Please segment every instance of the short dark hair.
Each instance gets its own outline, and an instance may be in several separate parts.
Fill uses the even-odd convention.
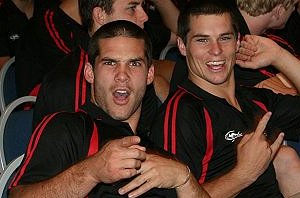
[[[144,40],[144,51],[146,59],[146,63],[148,67],[152,64],[152,47],[151,42],[146,32],[140,27],[134,23],[124,20],[118,20],[116,21],[110,22],[100,27],[94,34],[91,39],[89,43],[88,50],[88,59],[92,66],[94,66],[96,57],[100,54],[99,40],[102,39],[108,38],[112,38],[120,36],[131,38],[141,39]]]
[[[235,15],[233,14],[232,9],[226,2],[226,0],[191,0],[180,12],[178,20],[178,27],[177,31],[179,36],[186,44],[187,40],[187,35],[190,30],[190,20],[192,16],[207,15],[220,15],[226,13],[230,14],[233,27],[235,35],[237,36],[238,32],[238,25],[236,21]]]
[[[81,17],[82,22],[84,26],[88,28],[89,30],[92,28],[93,24],[93,15],[92,17],[93,10],[95,7],[99,7],[105,11],[107,15],[108,14],[111,14],[113,10],[113,4],[115,0],[79,0],[79,10]]]

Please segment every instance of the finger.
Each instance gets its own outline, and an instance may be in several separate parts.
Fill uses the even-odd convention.
[[[238,51],[240,54],[245,55],[249,57],[251,57],[255,55],[255,51],[251,49],[243,47],[240,47]]]
[[[135,169],[137,170],[141,168],[141,163],[143,163],[139,160],[133,159],[126,159],[122,160],[120,164],[121,168],[128,169]]]
[[[142,151],[146,151],[146,148],[142,146],[138,145],[133,145],[128,148],[134,148]]]
[[[118,180],[123,179],[130,178],[136,175],[137,175],[137,170],[133,168],[134,169],[119,169],[122,171],[119,171],[120,179]]]
[[[254,52],[255,52],[257,51],[257,47],[254,45],[255,44],[247,41],[248,42],[245,41],[241,41],[241,48]]]
[[[140,175],[138,176],[130,182],[118,190],[119,194],[121,194],[122,195],[127,193],[140,186],[146,182],[148,178],[146,178],[146,175]]]
[[[133,145],[136,145],[140,143],[140,138],[137,136],[128,136],[123,138],[118,140],[121,141],[121,145],[124,147],[129,147]]]
[[[261,137],[262,134],[263,136],[264,131],[269,120],[272,114],[271,112],[267,112],[262,118],[259,122],[257,127],[255,131],[254,132],[254,137]]]
[[[242,146],[247,142],[248,142],[248,140],[252,137],[253,133],[249,134],[245,134],[242,138],[238,145],[239,147]]]
[[[271,159],[273,159],[273,158],[277,152],[281,145],[284,138],[284,133],[280,133],[275,141],[270,147],[272,151]]]
[[[146,160],[146,155],[147,155],[145,151],[142,151],[138,149],[134,148],[129,148],[125,149],[122,149],[124,150],[120,151],[119,155],[122,156],[123,159],[135,159],[143,161]]]

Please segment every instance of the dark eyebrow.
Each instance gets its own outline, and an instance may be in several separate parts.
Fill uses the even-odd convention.
[[[104,61],[108,61],[117,62],[118,60],[111,58],[107,57],[103,57],[101,60],[101,62]]]
[[[200,37],[205,38],[209,38],[210,36],[211,35],[201,34],[196,34],[192,36],[192,40],[194,38]],[[227,32],[223,33],[219,35],[220,37],[223,36],[234,35],[234,33],[232,32]]]
[[[145,60],[143,58],[139,57],[137,58],[132,58],[127,61],[132,62],[138,61],[145,62]]]
[[[129,5],[137,5],[141,4],[137,1],[132,1],[127,4]]]

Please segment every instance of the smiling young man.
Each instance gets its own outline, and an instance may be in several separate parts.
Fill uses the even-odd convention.
[[[188,165],[199,182],[212,197],[283,197],[279,189],[272,161],[283,138],[282,131],[286,133],[286,138],[296,138],[299,134],[300,113],[299,109],[300,101],[299,97],[277,95],[268,90],[242,87],[236,87],[233,69],[236,62],[236,53],[239,47],[239,33],[231,9],[219,1],[210,0],[196,1],[190,2],[186,8],[180,13],[178,24],[178,46],[181,52],[186,58],[188,69],[188,77],[166,101],[155,122],[152,132],[153,142],[157,143],[166,150],[171,152]],[[267,116],[269,120],[267,125],[262,127],[257,121],[266,119]],[[294,76],[293,78],[299,87],[300,83]],[[294,73],[300,72],[296,67]]]

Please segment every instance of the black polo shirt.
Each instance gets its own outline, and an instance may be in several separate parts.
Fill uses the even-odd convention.
[[[13,186],[20,184],[27,184],[40,181],[51,178],[72,165],[84,159],[88,156],[96,152],[108,141],[114,139],[134,135],[128,123],[115,120],[103,111],[88,101],[81,109],[86,113],[81,112],[71,113],[63,112],[47,116],[43,121],[36,129],[29,144],[28,149],[20,169],[15,179],[12,183]],[[130,181],[128,180],[124,180],[111,184],[98,184],[87,197],[101,197],[105,198],[116,197],[127,197],[128,195],[122,196],[118,194],[118,189]],[[160,189],[153,189],[141,197],[154,197],[159,198],[176,197],[176,193],[174,190]],[[138,130],[137,135],[143,136],[144,130]],[[96,144],[96,150],[93,150]],[[96,125],[94,129],[94,122]]]
[[[20,41],[20,45],[16,54],[16,79],[18,95],[20,96],[27,95],[31,92],[34,87],[42,82],[44,77],[61,61],[63,57],[70,53],[78,46],[86,48],[89,40],[89,36],[86,30],[79,24],[65,13],[58,7],[48,9],[41,15],[36,16],[31,19],[25,29],[24,35]]]
[[[224,99],[214,96],[203,90],[188,80],[173,94],[167,99],[155,120],[151,136],[151,140],[168,151],[171,152],[188,165],[193,173],[200,183],[205,182],[224,174],[235,166],[236,160],[236,145],[244,133],[255,129],[259,120],[267,110],[272,112],[272,116],[265,131],[269,132],[268,137],[274,139],[280,131],[286,132],[285,138],[298,138],[300,131],[300,97],[277,95],[271,91],[266,89],[246,88],[240,87],[236,92],[236,97],[241,107],[242,113],[233,107]],[[238,197],[282,197],[279,190],[274,169],[272,162],[269,167],[254,183],[242,191]]]
[[[14,3],[10,0],[5,0],[1,6],[0,7],[0,57],[5,56],[13,57],[15,54],[17,44],[22,35],[25,26],[28,22],[27,16],[16,7]]]

